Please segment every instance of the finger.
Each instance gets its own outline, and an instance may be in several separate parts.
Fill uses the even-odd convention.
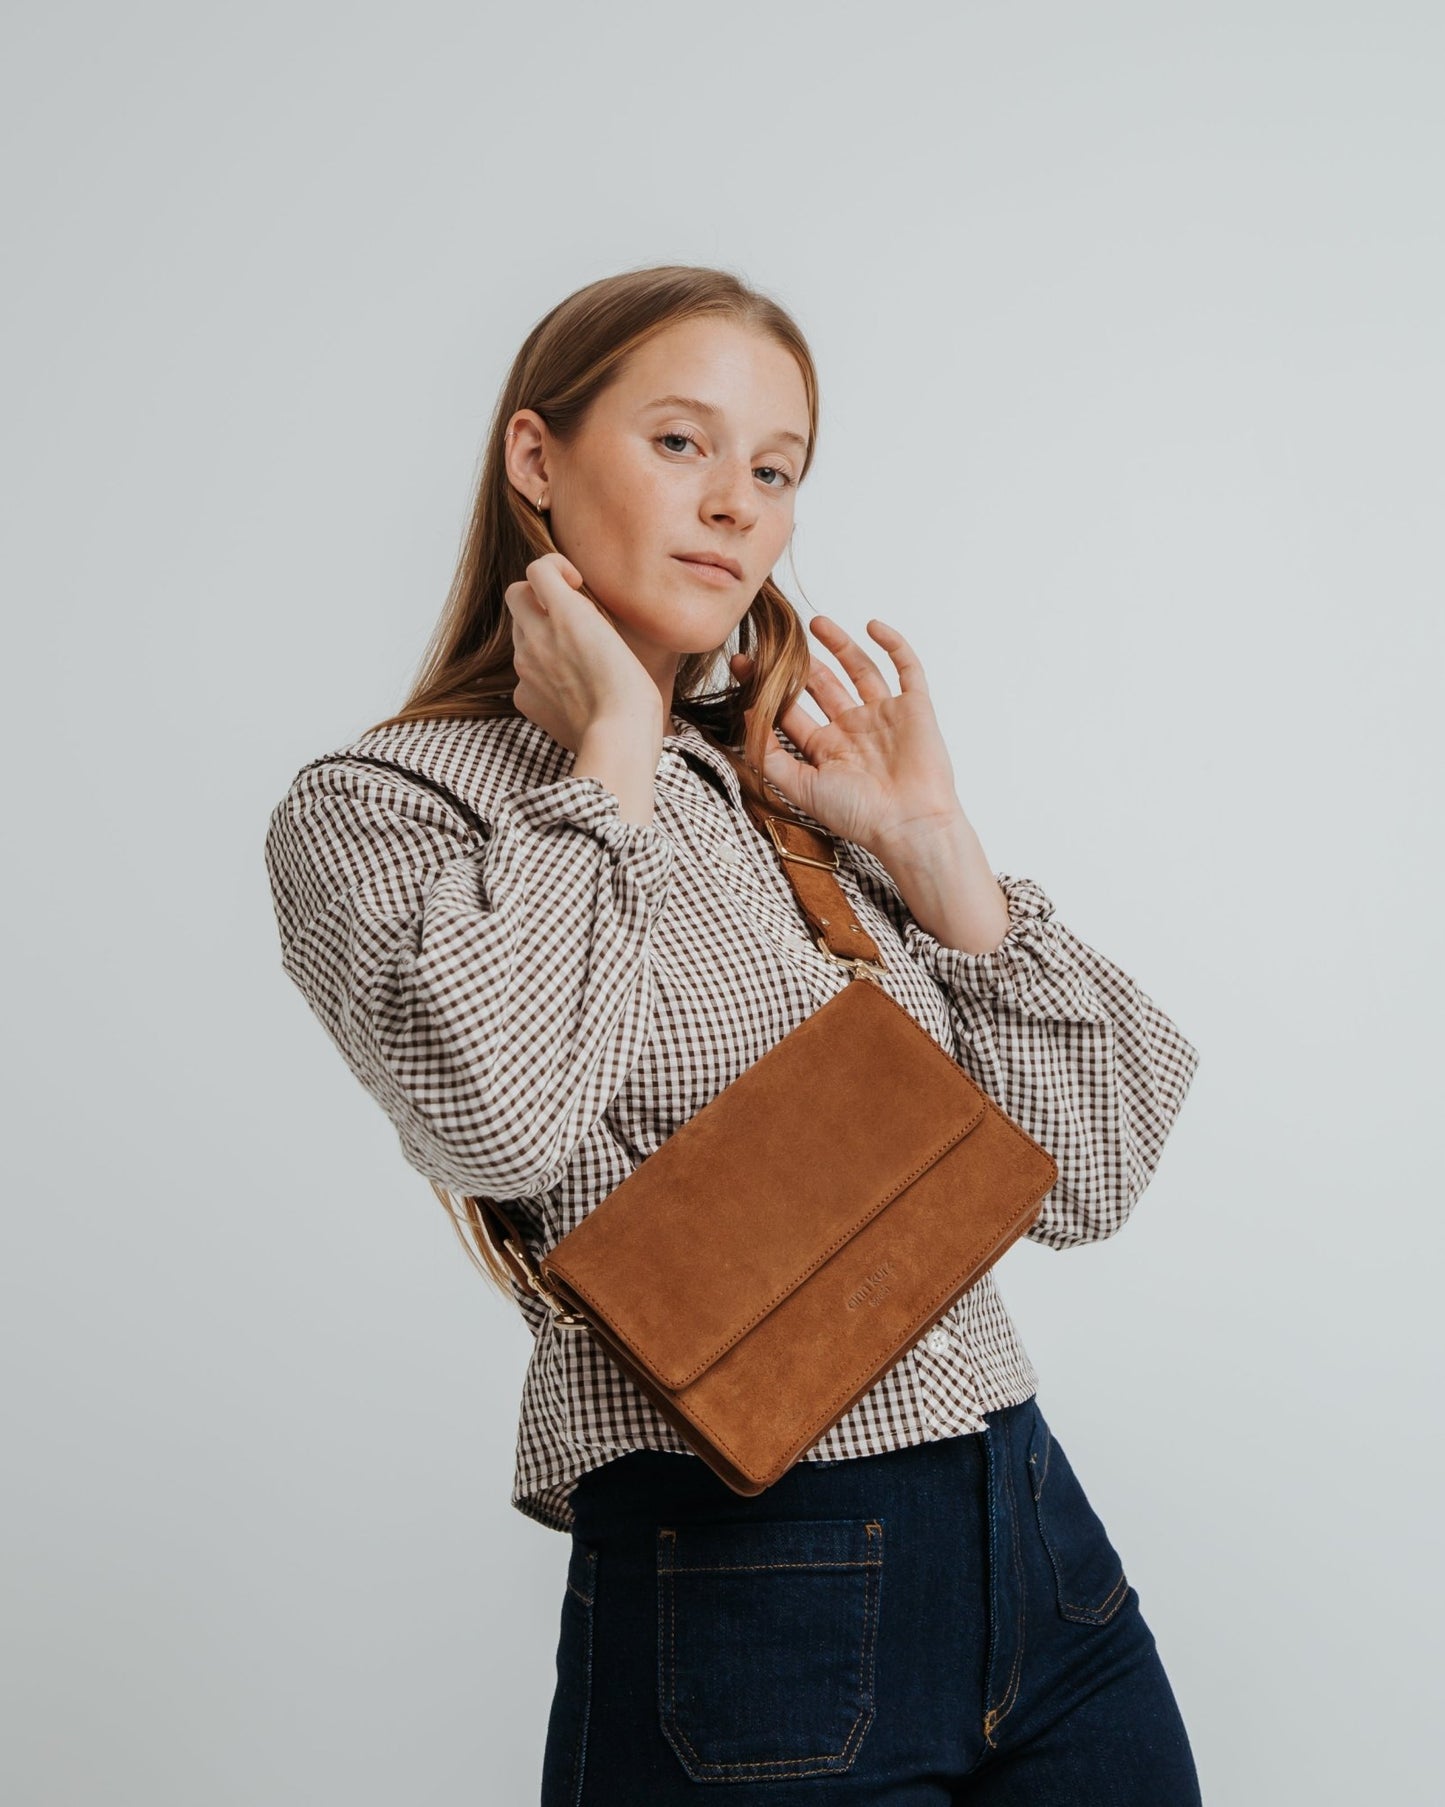
[[[814,615],[810,622],[810,628],[822,643],[839,661],[857,689],[860,698],[864,701],[878,700],[892,694],[888,681],[866,651],[854,641],[837,622],[823,615]]]
[[[803,809],[807,809],[807,800],[798,781],[802,768],[801,762],[772,738],[764,753],[762,776],[771,787],[788,801]]]
[[[858,699],[850,693],[837,674],[815,657],[810,661],[810,671],[804,687],[819,705],[830,721],[849,709],[861,706]]]
[[[798,780],[804,764],[778,742],[775,734],[770,733],[765,740],[761,772],[747,758],[745,745],[742,755],[743,760],[754,773],[760,776],[790,801],[807,808]]]
[[[875,618],[866,624],[870,633],[884,646],[899,674],[901,692],[914,691],[928,696],[929,692],[923,664],[910,644],[900,632],[887,623]]]
[[[578,595],[583,580],[577,568],[559,554],[544,557],[533,561],[527,567],[528,579],[545,612],[550,612],[549,605],[566,607],[568,600]]]
[[[534,570],[550,568],[560,571],[574,589],[580,586],[583,580],[575,565],[560,552],[552,551],[528,562],[527,571],[529,579],[533,577]]]
[[[811,759],[810,744],[821,731],[824,725],[817,722],[796,700],[780,713],[777,724],[805,757]],[[793,757],[786,749],[780,749],[789,760]]]
[[[504,602],[512,615],[514,632],[519,628],[522,622],[526,620],[530,611],[537,610],[544,614],[550,613],[545,602],[529,582],[519,581],[507,586],[504,592]]]

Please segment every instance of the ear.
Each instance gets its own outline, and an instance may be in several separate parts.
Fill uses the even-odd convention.
[[[530,506],[536,506],[540,497],[545,509],[550,483],[549,445],[546,424],[534,410],[524,409],[514,414],[506,425],[504,440],[504,464],[508,478]]]

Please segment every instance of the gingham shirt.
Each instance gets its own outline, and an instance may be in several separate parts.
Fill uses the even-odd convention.
[[[673,715],[656,771],[653,822],[623,822],[616,795],[595,777],[571,775],[575,755],[519,714],[485,721],[437,720],[376,730],[303,766],[270,817],[265,846],[285,968],[353,1070],[396,1127],[406,1162],[456,1195],[489,1196],[505,1206],[540,1257],[698,1109],[850,981],[814,944],[778,855],[745,814],[734,769],[695,726]],[[840,838],[838,881],[889,966],[880,981],[995,1102],[1056,1158],[1060,1173],[1027,1236],[1054,1249],[1104,1238],[1122,1227],[1150,1179],[1197,1065],[1197,1051],[1127,973],[1070,933],[1036,882],[999,873],[1012,924],[999,947],[977,955],[944,946],[914,920],[880,861]],[[554,1327],[543,1303],[513,1280],[510,1291],[534,1338],[520,1403],[512,1505],[546,1527],[571,1532],[570,1488],[581,1473],[628,1450],[688,1448],[642,1392],[580,1331]],[[989,1271],[802,1459],[848,1457],[985,1429],[985,1413],[1031,1396],[1038,1379]]]

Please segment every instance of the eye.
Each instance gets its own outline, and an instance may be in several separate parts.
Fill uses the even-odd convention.
[[[668,440],[680,440],[687,444],[696,446],[698,442],[693,436],[677,429],[657,436],[655,442],[660,444]],[[756,468],[761,471],[767,471],[782,479],[781,483],[770,483],[765,486],[782,489],[793,485],[794,479],[778,467],[763,466]]]

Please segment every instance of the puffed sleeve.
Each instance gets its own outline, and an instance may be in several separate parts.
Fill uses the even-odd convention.
[[[509,795],[477,829],[431,789],[341,755],[304,767],[271,815],[264,844],[284,966],[354,1072],[395,1124],[407,1162],[455,1193],[500,1198],[530,1197],[556,1185],[581,1142],[611,1102],[644,1048],[652,1002],[650,932],[669,894],[673,846],[657,825],[624,823],[617,795],[595,777],[571,775]]]
[[[858,863],[861,886],[892,916],[910,956],[932,974],[946,996],[960,1064],[995,1103],[1056,1159],[1060,1173],[1027,1237],[1055,1249],[1104,1239],[1121,1229],[1151,1178],[1198,1064],[1198,1051],[1130,975],[1073,934],[1056,916],[1053,903],[1034,880],[995,873],[1009,905],[1010,927],[999,945],[986,953],[968,953],[942,944],[913,918],[882,864],[866,852]]]

